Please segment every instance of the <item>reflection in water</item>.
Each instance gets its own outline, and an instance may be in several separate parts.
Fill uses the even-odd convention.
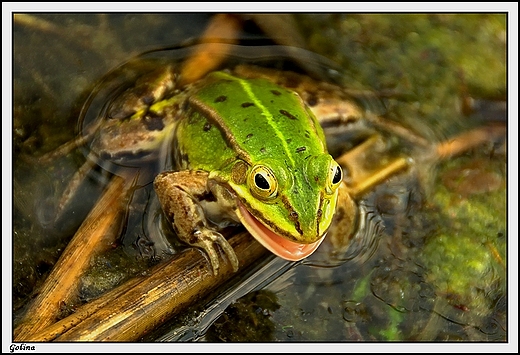
[[[378,214],[374,207],[368,207],[366,201],[361,201],[358,207],[358,216],[356,230],[352,237],[344,242],[341,246],[333,245],[326,239],[317,251],[312,255],[302,261],[302,264],[309,266],[322,267],[337,267],[346,263],[355,264],[357,263],[362,264],[368,261],[376,251],[384,232],[384,228],[383,221],[380,214]]]
[[[273,312],[280,308],[276,295],[272,292],[265,290],[261,290],[252,292],[241,298],[228,307],[209,329],[204,340],[211,341],[236,342],[247,341],[258,341],[262,342],[275,340],[274,335],[275,325],[271,318]]]
[[[292,273],[292,270],[297,263],[284,260],[271,255],[244,275],[227,289],[214,298],[210,303],[206,305],[202,311],[194,311],[192,315],[187,315],[189,322],[185,322],[182,320],[175,322],[168,328],[168,332],[157,339],[159,341],[183,341],[204,340],[204,335],[218,317],[234,302],[252,292],[262,289],[274,280],[279,280]]]

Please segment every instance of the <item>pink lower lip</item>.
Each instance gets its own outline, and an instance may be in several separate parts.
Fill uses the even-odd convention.
[[[284,259],[292,261],[297,261],[305,258],[312,254],[319,246],[325,237],[325,235],[316,242],[308,244],[304,244],[291,241],[278,235],[270,230],[248,212],[241,202],[238,202],[239,210],[238,216],[242,223],[255,238],[258,241],[269,250],[276,255]]]

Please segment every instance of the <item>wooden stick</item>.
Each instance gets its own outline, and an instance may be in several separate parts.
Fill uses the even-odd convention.
[[[26,14],[14,14],[13,19],[15,24],[20,26],[25,26],[35,30],[35,31],[47,33],[60,34],[63,30],[58,26],[53,23],[40,18],[38,16],[34,16]]]
[[[375,173],[365,176],[353,185],[348,187],[349,194],[355,199],[359,199],[362,195],[370,189],[379,184],[391,176],[405,169],[409,166],[408,160],[404,158],[397,158],[391,162],[380,169]]]
[[[402,157],[394,159],[391,162],[380,168],[375,172],[366,172],[357,161],[365,159],[365,152],[375,148],[374,147],[382,142],[382,137],[379,135],[374,135],[362,143],[336,159],[340,165],[347,168],[349,172],[351,181],[346,188],[350,196],[354,199],[358,199],[367,191],[376,185],[381,183],[392,175],[405,169],[409,166],[408,160]]]
[[[203,298],[210,292],[235,275],[229,262],[225,258],[218,276],[214,276],[210,265],[202,252],[194,248],[189,248],[168,261],[152,268],[147,276],[134,278],[97,299],[79,308],[76,313],[44,329],[29,338],[33,341],[133,341],[138,340],[189,305]],[[229,239],[230,243],[238,256],[241,268],[248,266],[268,252],[246,232],[242,232]]]
[[[410,165],[408,159],[400,157],[395,159],[374,173],[366,173],[355,161],[363,158],[363,153],[377,144],[381,138],[379,135],[375,135],[337,159],[339,164],[348,168],[350,172],[352,181],[348,186],[349,194],[355,199],[359,199],[361,195],[374,186],[381,183],[392,175],[405,169]],[[454,137],[438,144],[435,148],[436,159],[443,160],[455,156],[478,146],[484,143],[493,141],[505,136],[505,124],[495,124],[493,125],[479,127]]]
[[[241,21],[236,15],[222,14],[218,14],[213,16],[209,25],[206,29],[200,40],[202,44],[185,62],[181,70],[179,86],[182,86],[193,82],[201,78],[209,72],[217,68],[228,55],[230,47],[221,45],[222,43],[233,44],[237,42],[239,30],[241,25]]]
[[[63,302],[67,303],[77,292],[77,281],[79,277],[88,266],[92,256],[101,251],[104,246],[110,245],[112,241],[106,240],[107,236],[114,233],[108,233],[121,210],[121,203],[126,200],[121,198],[128,190],[130,183],[126,180],[117,176],[112,179],[105,192],[78,230],[66,248],[46,280],[40,292],[29,307],[21,324],[14,330],[14,341],[25,341],[32,339],[32,335],[55,322],[60,310],[60,304]]]
[[[366,172],[356,161],[365,159],[366,152],[369,151],[378,144],[382,143],[382,137],[378,134],[372,136],[360,144],[351,149],[340,156],[336,160],[342,167],[347,168],[349,174],[349,178],[352,182],[352,185],[359,183],[367,174]]]
[[[77,309],[74,313],[59,321],[48,326],[35,334],[31,334],[24,341],[48,342],[53,340],[69,330],[73,328],[89,317],[94,314],[103,307],[109,306],[111,302],[115,302],[119,296],[125,292],[127,288],[131,288],[143,280],[136,278],[125,283],[124,286],[113,290],[97,299]]]
[[[477,128],[461,134],[453,138],[438,144],[436,151],[439,159],[445,159],[462,153],[481,144],[495,140],[505,136],[506,130],[505,124],[497,124]]]

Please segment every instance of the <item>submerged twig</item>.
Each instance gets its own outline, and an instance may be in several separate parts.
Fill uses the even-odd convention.
[[[364,193],[375,186],[380,184],[391,176],[397,173],[405,170],[409,165],[409,161],[404,158],[397,158],[377,171],[376,173],[368,175],[362,180],[348,189],[351,196],[355,199],[359,199]]]
[[[375,171],[368,171],[363,167],[363,163],[366,159],[366,152],[376,149],[377,145],[382,143],[382,137],[379,135],[374,135],[359,145],[337,158],[337,162],[348,170],[349,177],[348,178],[347,189],[350,196],[355,199],[359,199],[365,192],[384,181],[391,176],[406,169],[410,165],[410,160],[402,157],[394,158],[383,166],[379,166]]]
[[[104,194],[82,224],[70,242],[51,272],[41,290],[28,309],[22,322],[14,331],[14,340],[19,341],[28,341],[37,332],[55,322],[60,312],[60,304],[68,303],[77,292],[77,282],[80,276],[88,266],[92,256],[103,250],[103,246],[110,245],[112,241],[106,240],[118,215],[122,210],[122,204],[126,199],[121,197],[126,195],[130,186],[130,181],[116,176],[108,186]]]
[[[212,19],[209,25],[206,29],[200,40],[201,44],[196,50],[184,63],[181,69],[180,80],[180,86],[192,83],[201,78],[210,71],[216,69],[229,54],[230,46],[221,46],[222,43],[233,44],[237,42],[241,21],[237,16],[226,14],[216,14]]]
[[[469,150],[481,144],[499,139],[505,137],[506,129],[505,123],[480,127],[479,127],[459,135],[441,143],[437,147],[436,152],[439,159],[446,159]]]
[[[152,268],[146,275],[132,279],[97,299],[81,307],[73,314],[44,329],[24,340],[39,341],[132,341],[138,340],[189,305],[201,299],[235,275],[228,260],[223,263],[218,275],[214,276],[211,266],[200,251],[194,248],[189,248],[178,254],[173,258]],[[229,242],[237,254],[241,268],[251,265],[267,251],[245,231],[230,238]]]

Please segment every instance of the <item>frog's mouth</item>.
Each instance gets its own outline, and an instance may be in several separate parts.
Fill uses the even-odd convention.
[[[297,261],[305,258],[312,254],[319,246],[324,239],[325,235],[314,243],[306,244],[294,242],[280,236],[269,229],[249,212],[241,202],[238,202],[238,217],[241,222],[253,236],[258,241],[266,248],[276,255],[284,259],[292,261]]]

